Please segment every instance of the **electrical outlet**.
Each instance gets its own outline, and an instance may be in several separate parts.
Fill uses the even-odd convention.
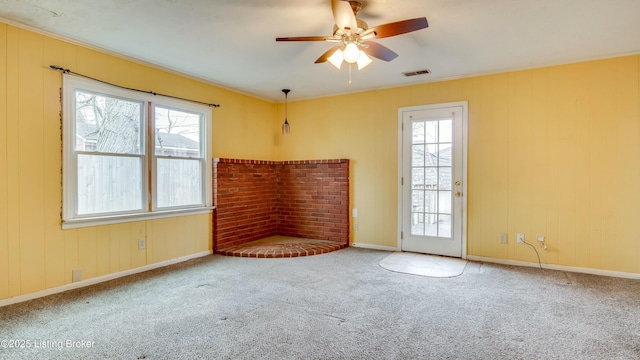
[[[358,231],[359,229],[359,224],[356,222],[354,222],[354,231]]]
[[[139,238],[138,241],[138,250],[142,250],[146,248],[146,239],[144,238]]]
[[[518,233],[517,235],[517,239],[518,243],[524,243],[525,241],[525,235],[521,233]]]
[[[72,282],[77,282],[82,280],[82,270],[80,269],[73,269],[72,272]]]
[[[507,244],[507,234],[505,233],[500,233],[499,240],[501,244]]]
[[[540,246],[543,250],[547,250],[548,248],[546,244],[545,243],[545,237],[543,236],[537,236],[537,241],[539,242]]]

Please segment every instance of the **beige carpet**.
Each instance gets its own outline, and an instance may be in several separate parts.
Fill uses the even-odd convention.
[[[351,247],[319,256],[272,259],[254,259],[213,255],[14,305],[0,307],[0,360],[42,359],[53,360],[136,359],[157,360],[172,359],[268,360],[329,359],[368,360],[406,359],[505,360],[617,360],[640,359],[640,281],[468,261],[462,275],[448,278],[415,276],[386,270],[378,265],[390,252]]]
[[[440,256],[422,254],[407,252],[393,252],[378,263],[383,268],[391,271],[416,275],[431,277],[437,277],[442,278],[458,276],[462,274],[468,261],[463,259]]]

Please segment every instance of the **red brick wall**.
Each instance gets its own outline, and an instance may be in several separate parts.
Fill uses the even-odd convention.
[[[254,161],[246,160],[220,159],[214,162],[214,203],[216,207],[213,213],[214,231],[214,250],[221,249],[275,235],[277,234],[277,201],[275,165],[271,162]]]
[[[345,159],[329,160],[284,161],[280,162],[266,161],[227,159],[214,159],[214,203],[216,207],[213,214],[214,222],[214,250],[217,250],[274,235],[283,235],[341,242],[348,245],[349,241],[349,161]]]
[[[349,160],[327,160],[327,162],[305,161],[294,161],[282,162],[277,165],[278,181],[278,231],[280,235],[335,241],[344,243],[348,245],[349,237]]]

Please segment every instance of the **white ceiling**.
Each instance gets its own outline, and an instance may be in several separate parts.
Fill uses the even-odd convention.
[[[348,85],[349,69],[344,65],[339,71],[328,63],[314,64],[314,60],[335,44],[322,42],[276,42],[275,37],[332,35],[333,19],[330,0],[0,0],[0,15],[7,23],[20,24],[113,53],[119,54],[267,100],[283,101],[282,88],[290,88],[289,101],[453,78],[566,63],[598,58],[640,53],[640,0],[361,0],[364,6],[358,16],[371,27],[385,23],[425,16],[430,28],[394,37],[375,40],[400,55],[389,63],[377,59],[362,71],[352,70],[352,84]],[[431,69],[431,74],[405,78],[401,72]]]

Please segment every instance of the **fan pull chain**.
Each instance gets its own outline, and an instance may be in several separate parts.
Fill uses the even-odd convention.
[[[351,77],[352,73],[351,68],[352,70],[352,65],[353,64],[349,63],[349,79],[348,84],[351,85],[352,83]]]

